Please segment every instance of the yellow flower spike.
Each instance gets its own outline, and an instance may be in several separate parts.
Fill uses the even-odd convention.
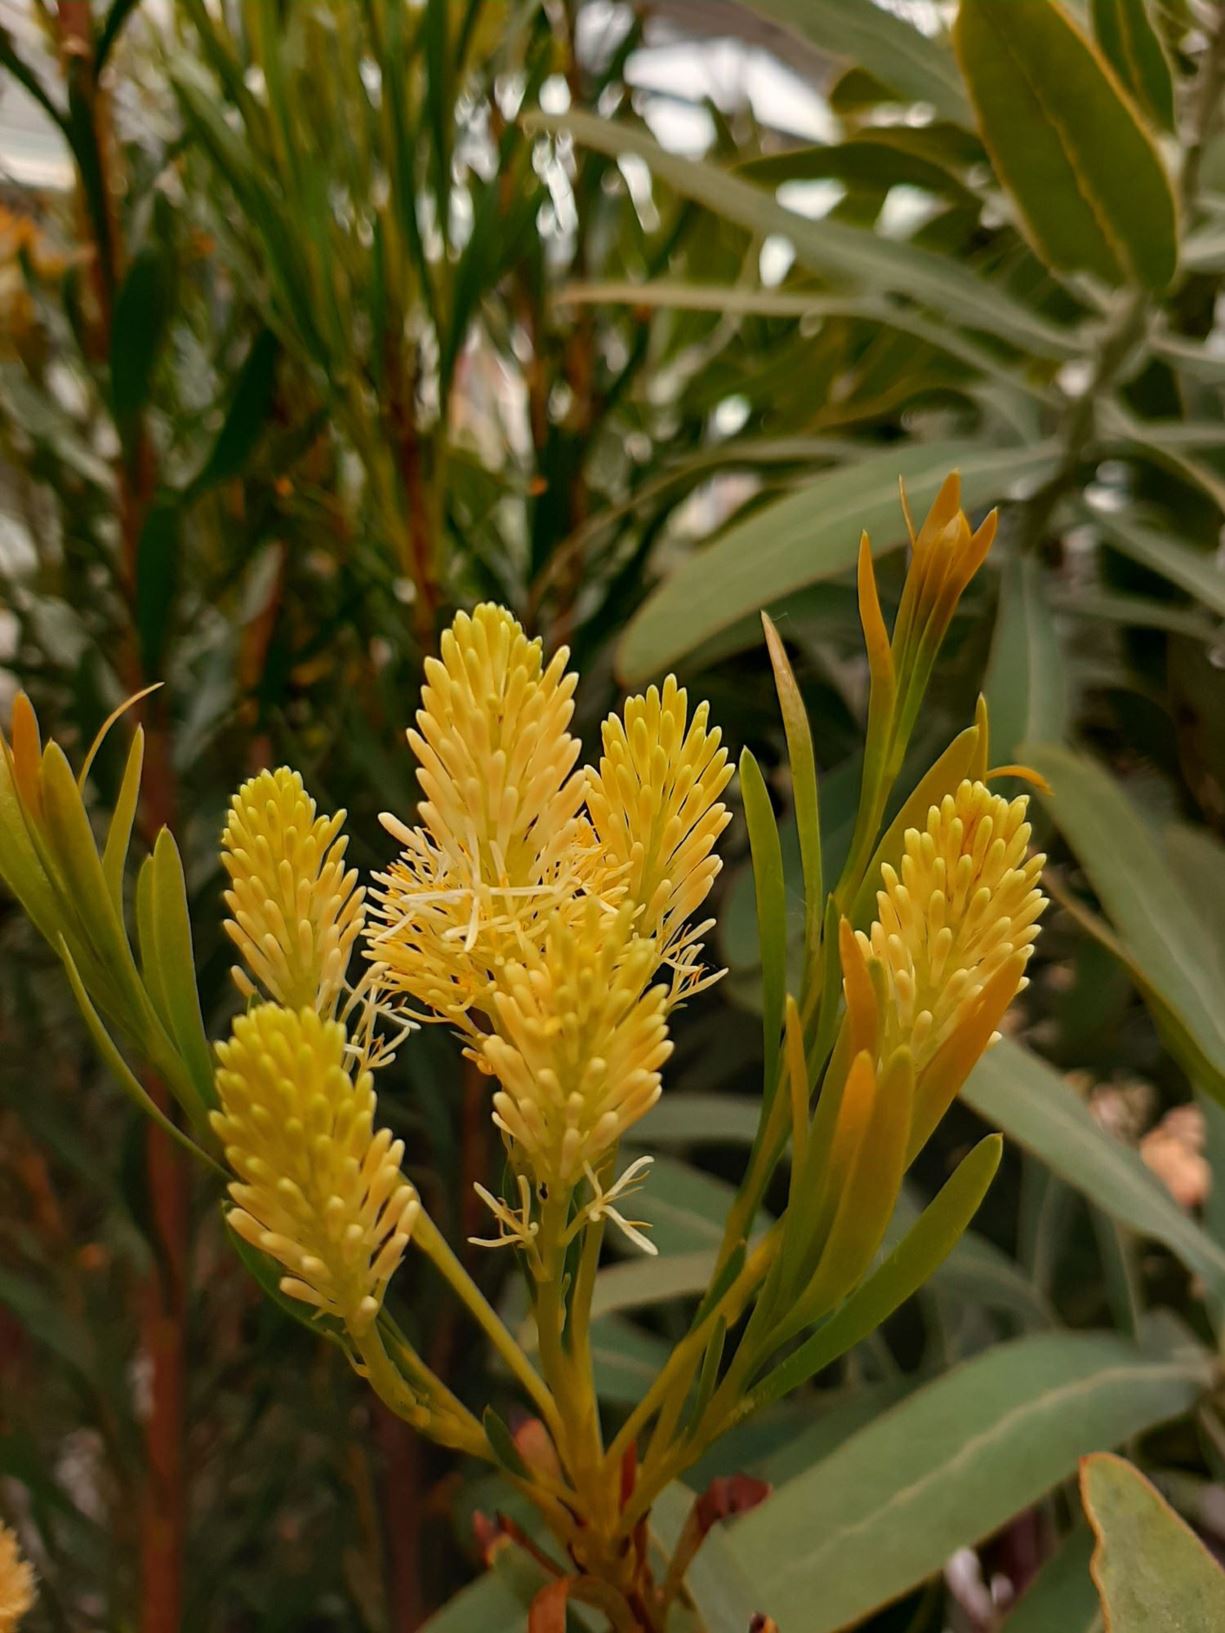
[[[385,1129],[373,1132],[376,1101],[369,1071],[352,1078],[345,1065],[345,1028],[305,1007],[296,1011],[265,1002],[236,1019],[229,1041],[218,1046],[217,1086],[222,1106],[210,1119],[237,1178],[231,1183],[229,1224],[241,1238],[277,1260],[287,1271],[281,1291],[339,1319],[358,1335],[367,1329],[380,1309],[387,1283],[401,1260],[420,1209],[415,1189],[399,1172],[404,1147]]]
[[[685,925],[707,895],[722,865],[713,848],[731,816],[719,797],[734,774],[717,728],[708,728],[708,704],[700,703],[689,720],[687,694],[670,675],[662,687],[628,699],[621,717],[611,714],[602,727],[603,750],[598,769],[588,769],[586,797],[595,837],[606,866],[624,886],[625,899],[635,907],[634,933],[658,939],[660,961],[672,962],[682,974],[679,992],[690,993],[702,977],[692,959],[697,940],[711,925]]]
[[[888,997],[882,1055],[902,1043],[913,1050],[920,1072],[956,1030],[996,971],[1019,954],[1026,961],[1038,933],[1038,920],[1047,902],[1037,885],[1045,857],[1027,855],[1030,833],[1025,795],[1008,802],[981,783],[966,781],[930,810],[924,830],[907,831],[899,870],[885,863],[877,899],[878,917],[868,933],[858,932],[861,951],[884,968]]]
[[[428,659],[418,729],[408,734],[419,761],[422,827],[411,828],[387,812],[380,819],[403,851],[378,879],[367,956],[382,966],[378,983],[386,991],[412,998],[477,1042],[482,1034],[473,1013],[489,1015],[498,971],[529,947],[540,948],[550,918],[576,900],[593,857],[588,825],[576,815],[582,798],[582,779],[571,775],[580,747],[568,731],[576,676],[565,672],[566,651],[559,651],[545,667],[540,641],[529,641],[508,611],[484,604],[470,617],[462,612],[441,642],[442,659]]]
[[[572,926],[560,921],[548,936],[544,950],[505,970],[496,995],[496,1031],[481,1044],[481,1058],[502,1084],[494,1096],[494,1118],[509,1140],[516,1166],[529,1168],[537,1184],[555,1189],[574,1186],[588,1164],[594,1169],[619,1138],[654,1105],[660,1094],[660,1070],[671,1051],[665,1022],[666,993],[662,985],[643,990],[656,962],[650,941],[629,936],[629,911],[612,915],[591,899]]]
[[[298,773],[284,767],[262,772],[245,782],[233,797],[222,841],[222,860],[231,883],[223,896],[232,916],[224,924],[247,966],[232,970],[238,988],[249,998],[260,988],[275,1001],[290,1008],[310,1007],[331,1015],[342,992],[351,950],[362,926],[364,893],[357,885],[357,870],[345,870],[344,811],[330,817],[320,816]]]
[[[568,733],[577,676],[565,670],[569,650],[561,648],[545,668],[540,640],[531,641],[507,610],[486,602],[470,616],[461,612],[441,640],[441,659],[427,659],[421,709],[407,737],[419,761],[419,782],[426,797],[419,812],[437,847],[446,857],[480,865],[482,877],[496,883],[503,875],[513,885],[533,882],[544,856],[565,839],[581,798],[581,784],[568,782],[579,753],[579,742]]]
[[[24,1616],[32,1609],[36,1598],[33,1568],[22,1557],[16,1537],[8,1527],[0,1523],[0,1633],[14,1633]]]

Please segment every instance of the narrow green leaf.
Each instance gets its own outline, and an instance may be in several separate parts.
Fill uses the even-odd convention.
[[[627,684],[637,684],[679,662],[704,641],[789,594],[854,567],[861,529],[869,531],[877,555],[905,542],[905,528],[897,497],[899,478],[904,479],[913,511],[920,515],[932,501],[950,470],[960,468],[965,507],[971,510],[1000,498],[1019,480],[1041,480],[1056,467],[1055,445],[967,450],[964,440],[936,443],[901,443],[821,474],[800,489],[734,523],[711,544],[693,553],[652,593],[626,629],[617,654],[618,671]]]
[[[121,425],[129,424],[148,404],[154,370],[170,324],[174,303],[175,266],[173,257],[164,246],[153,244],[142,249],[133,259],[117,295],[111,334],[110,359],[112,408],[116,419]]]
[[[799,841],[805,898],[805,945],[810,967],[820,945],[825,910],[818,784],[814,747],[807,711],[781,638],[768,614],[761,614],[786,735],[796,827]]]
[[[118,39],[129,17],[139,4],[141,0],[112,0],[97,38],[93,65],[95,76],[100,76]]]
[[[754,234],[780,234],[792,243],[799,264],[831,278],[906,297],[937,311],[957,326],[981,329],[1040,357],[1073,356],[1077,345],[1070,332],[1050,323],[960,262],[911,243],[892,239],[830,219],[812,221],[778,203],[770,193],[710,163],[686,158],[664,149],[644,130],[576,110],[555,117],[534,113],[523,120],[529,132],[567,132],[581,145],[617,158],[629,153],[643,160],[661,180],[685,197]]]
[[[151,902],[152,924],[170,1033],[177,1044],[203,1108],[217,1105],[213,1077],[212,1053],[204,1029],[197,984],[185,879],[177,846],[168,829],[162,829],[156,840],[152,857]]]
[[[1174,92],[1172,72],[1160,34],[1150,17],[1146,0],[1091,0],[1091,18],[1097,43],[1123,86],[1151,123],[1167,131],[1174,129]]]
[[[764,1059],[763,1070],[763,1124],[778,1083],[778,1068],[786,993],[786,952],[787,948],[786,895],[780,839],[767,788],[755,757],[745,748],[739,762],[739,783],[751,848],[756,897],[762,979]]]
[[[1225,1572],[1193,1532],[1138,1470],[1121,1457],[1101,1452],[1084,1458],[1079,1476],[1085,1511],[1097,1540],[1091,1566],[1110,1633],[1152,1633],[1159,1628],[1184,1633],[1225,1627]]]
[[[1113,1335],[1060,1333],[1026,1337],[988,1350],[925,1385],[730,1528],[731,1548],[781,1627],[803,1628],[805,1633],[835,1633],[939,1571],[950,1554],[991,1534],[1074,1472],[1078,1455],[1123,1441],[1191,1409],[1211,1378],[1211,1359],[1184,1341],[1149,1351]]]
[[[1002,575],[993,644],[984,689],[989,708],[994,763],[1016,763],[1022,742],[1060,742],[1066,729],[1069,711],[1068,680],[1061,634],[1046,600],[1045,575],[1034,556],[1013,554]]]
[[[957,53],[983,138],[999,177],[1016,204],[1037,254],[1055,270],[1087,270],[1108,284],[1164,289],[1174,275],[1177,258],[1177,212],[1171,183],[1156,145],[1095,47],[1053,0],[962,0],[953,32]]]
[[[204,1151],[160,1109],[127,1065],[106,1029],[87,993],[65,939],[61,936],[58,949],[75,999],[100,1056],[116,1080],[134,1102],[164,1133],[194,1156],[210,1164],[220,1173],[224,1173],[208,1154]]]
[[[1122,1225],[1138,1234],[1163,1243],[1219,1297],[1225,1296],[1225,1251],[1180,1207],[1132,1149],[1104,1132],[1064,1080],[1031,1052],[1008,1040],[1002,1040],[982,1058],[962,1092],[962,1099],[992,1126],[1003,1132]]]
[[[751,1391],[748,1410],[756,1410],[787,1395],[870,1335],[933,1274],[948,1256],[968,1226],[997,1170],[1002,1153],[1002,1140],[990,1135],[975,1147],[883,1263],[821,1327]]]
[[[1187,545],[1168,533],[1132,520],[1129,516],[1086,508],[1085,513],[1105,536],[1108,542],[1131,559],[1159,574],[1186,591],[1219,616],[1225,617],[1225,578],[1212,553]]]
[[[279,342],[271,330],[264,328],[255,337],[240,370],[223,423],[204,463],[191,485],[193,494],[231,479],[246,468],[265,428],[275,400],[276,373],[280,352]]]
[[[490,1447],[501,1466],[514,1476],[521,1478],[529,1478],[529,1472],[508,1427],[491,1406],[486,1406],[482,1418],[482,1424]]]
[[[138,726],[133,734],[118,795],[108,829],[102,860],[102,868],[117,914],[122,917],[124,909],[124,874],[139,795],[143,760],[144,730]]]
[[[1044,745],[1025,750],[1032,763],[1050,782],[1049,811],[1069,843],[1142,979],[1144,992],[1175,1018],[1196,1054],[1192,1066],[1205,1069],[1206,1086],[1225,1099],[1225,1022],[1220,999],[1225,989],[1225,968],[1201,933],[1197,913],[1166,860],[1156,838],[1114,778],[1091,759],[1072,750]],[[1171,1045],[1176,1047],[1181,1039],[1171,1034]]]

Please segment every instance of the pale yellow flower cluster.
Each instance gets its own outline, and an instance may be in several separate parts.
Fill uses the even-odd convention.
[[[346,1065],[345,1028],[307,1008],[295,1010],[264,1002],[236,1020],[230,1040],[218,1046],[217,1086],[222,1109],[212,1114],[212,1123],[237,1178],[229,1187],[234,1204],[227,1221],[239,1236],[286,1267],[281,1291],[335,1317],[359,1334],[378,1313],[387,1283],[403,1256],[419,1209],[416,1191],[400,1173],[403,1147],[386,1129],[374,1133],[375,1094],[368,1070],[352,1077]]]
[[[385,991],[456,1027],[476,1062],[501,1080],[493,1107],[517,1165],[540,1184],[568,1186],[601,1159],[656,1099],[667,1046],[666,1011],[708,979],[700,962],[702,926],[688,922],[707,894],[720,865],[713,847],[730,817],[719,797],[733,773],[703,705],[689,718],[686,694],[671,678],[605,722],[599,768],[576,768],[580,746],[569,732],[575,677],[566,671],[564,649],[545,666],[541,648],[504,609],[488,604],[457,618],[428,669],[413,745],[424,799],[416,829],[387,814],[382,822],[403,848],[374,891],[368,955],[382,966]]]
[[[1028,854],[1031,832],[1025,795],[1008,802],[980,782],[966,781],[930,810],[925,829],[907,831],[899,869],[884,863],[876,923],[858,938],[863,953],[883,969],[887,994],[882,1055],[905,1043],[920,1069],[938,1053],[1001,971],[1010,970],[1008,1001],[1020,990],[1046,899],[1037,885],[1046,857]]]

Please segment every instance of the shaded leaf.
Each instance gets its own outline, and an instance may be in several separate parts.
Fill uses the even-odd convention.
[[[1099,1602],[1089,1571],[1093,1536],[1087,1527],[1081,1526],[1067,1537],[1056,1551],[1044,1564],[1004,1622],[1003,1633],[1085,1633],[1096,1633],[1100,1626]]]
[[[1149,15],[1146,0],[1091,0],[1091,17],[1097,43],[1122,84],[1151,122],[1168,131],[1174,127],[1174,92],[1171,68],[1159,33]]]
[[[1052,0],[961,0],[953,37],[982,135],[997,173],[1017,205],[1038,255],[1056,270],[1088,270],[1110,285],[1134,284],[1161,291],[1173,276],[1177,258],[1177,217],[1170,180],[1156,146],[1094,46]]]
[[[1201,931],[1197,913],[1162,853],[1159,843],[1116,780],[1095,761],[1070,749],[1043,745],[1025,750],[1050,783],[1049,811],[1070,845],[1117,933],[1146,995],[1157,1009],[1159,1022],[1170,1016],[1177,1025],[1166,1028],[1172,1047],[1185,1056],[1190,1051],[1189,1069],[1202,1068],[1218,1096],[1225,1099],[1225,1023],[1220,998],[1225,988],[1225,969]]]
[[[1099,1126],[1075,1093],[1052,1069],[1027,1050],[1005,1038],[983,1057],[962,1091],[962,1098],[986,1121],[1015,1141],[1115,1220],[1138,1235],[1160,1241],[1220,1296],[1225,1296],[1225,1251],[1177,1204],[1132,1148],[1114,1139]]]

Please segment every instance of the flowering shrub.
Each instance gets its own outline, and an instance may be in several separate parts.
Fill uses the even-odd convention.
[[[668,1560],[653,1546],[647,1521],[658,1496],[730,1428],[858,1344],[934,1270],[972,1217],[1000,1159],[997,1136],[982,1141],[883,1263],[876,1260],[907,1168],[937,1126],[1023,983],[1043,904],[1023,796],[1009,802],[992,791],[985,707],[884,823],[936,654],[960,595],[990,546],[994,517],[972,532],[950,477],[917,534],[895,629],[885,630],[866,538],[860,557],[860,600],[872,678],[861,804],[845,869],[828,891],[823,880],[811,738],[781,643],[766,621],[801,812],[807,935],[799,990],[783,987],[776,831],[759,769],[746,751],[738,770],[758,881],[764,969],[765,1072],[756,1140],[706,1287],[685,1334],[627,1418],[608,1436],[595,1397],[590,1330],[594,1281],[608,1221],[650,1253],[644,1229],[621,1210],[649,1177],[649,1156],[620,1165],[619,1143],[660,1097],[671,1013],[718,977],[702,960],[732,767],[707,714],[670,677],[605,722],[598,764],[583,766],[570,726],[576,677],[493,604],[458,616],[427,668],[412,746],[423,796],[417,826],[383,816],[399,854],[365,886],[345,864],[344,813],[323,817],[295,771],[260,772],[235,794],[222,841],[236,984],[248,1007],[214,1051],[203,1034],[179,853],[165,830],[136,878],[134,951],[125,920],[124,874],[142,763],[139,730],[102,848],[94,840],[78,779],[19,698],[0,770],[0,873],[59,955],[99,1045],[126,1089],[225,1178],[233,1242],[264,1286],[338,1343],[390,1409],[436,1440],[496,1466],[539,1514],[542,1540],[522,1539],[552,1578],[536,1599],[535,1625],[550,1627],[568,1597],[596,1607],[616,1630],[665,1630],[713,1510],[701,1501]],[[404,1147],[378,1126],[374,1080],[415,1025],[448,1024],[490,1084],[490,1112],[506,1147],[504,1183],[479,1191],[492,1217],[486,1247],[510,1249],[521,1263],[535,1323],[532,1355],[486,1300],[400,1170]],[[459,1399],[407,1340],[386,1304],[387,1286],[414,1248],[433,1264],[481,1327],[539,1417],[528,1435]],[[166,1079],[185,1126],[162,1114],[125,1061],[115,1037]],[[766,1186],[789,1154],[788,1206],[766,1230],[755,1225]],[[726,1500],[735,1507],[762,1495],[748,1485]]]

